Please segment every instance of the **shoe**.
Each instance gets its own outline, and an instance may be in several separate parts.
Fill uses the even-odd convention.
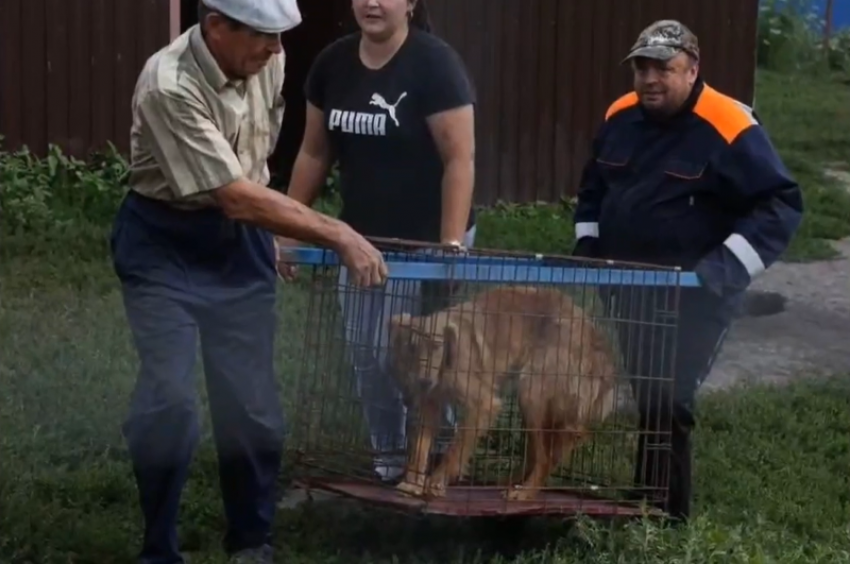
[[[264,545],[257,548],[245,549],[237,552],[230,556],[229,562],[232,564],[274,564],[273,556],[274,552],[272,547],[268,545]]]
[[[406,458],[402,455],[386,455],[375,458],[374,463],[374,471],[382,482],[388,484],[397,483],[404,476]]]

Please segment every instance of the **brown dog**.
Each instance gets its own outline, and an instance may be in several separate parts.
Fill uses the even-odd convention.
[[[485,291],[469,301],[421,318],[405,314],[394,316],[390,322],[390,353],[394,368],[408,394],[415,404],[420,417],[404,479],[397,489],[410,495],[444,496],[446,486],[463,477],[478,440],[487,433],[500,413],[502,384],[514,373],[518,373],[518,398],[528,442],[522,483],[504,493],[511,500],[532,500],[552,472],[587,434],[589,423],[606,418],[613,409],[616,373],[607,339],[593,325],[583,310],[566,294],[555,289],[506,286]],[[449,401],[464,409],[465,416],[441,463],[426,477],[429,452],[440,421],[441,408]]]

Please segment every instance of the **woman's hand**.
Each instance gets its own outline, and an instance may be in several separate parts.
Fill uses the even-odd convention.
[[[466,248],[462,242],[456,239],[455,239],[441,241],[441,245],[445,246],[449,252],[454,252],[459,254],[464,253],[468,250]]]

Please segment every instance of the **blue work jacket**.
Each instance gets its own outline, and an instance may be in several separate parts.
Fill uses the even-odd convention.
[[[574,220],[578,244],[589,243],[594,257],[680,267],[697,272],[704,287],[720,297],[738,296],[754,278],[776,261],[788,246],[801,221],[803,206],[800,188],[783,163],[752,109],[712,88],[700,79],[682,110],[673,117],[659,122],[643,112],[633,91],[612,103],[594,140],[591,155],[582,174]]]

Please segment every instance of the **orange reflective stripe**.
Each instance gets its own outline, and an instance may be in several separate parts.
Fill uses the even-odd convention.
[[[631,92],[622,96],[609,106],[604,119],[607,120],[615,114],[638,104],[638,98],[636,92]]]
[[[723,137],[726,142],[731,144],[744,130],[757,123],[754,117],[746,107],[732,98],[721,93],[706,85],[694,108],[694,112],[708,123]]]

